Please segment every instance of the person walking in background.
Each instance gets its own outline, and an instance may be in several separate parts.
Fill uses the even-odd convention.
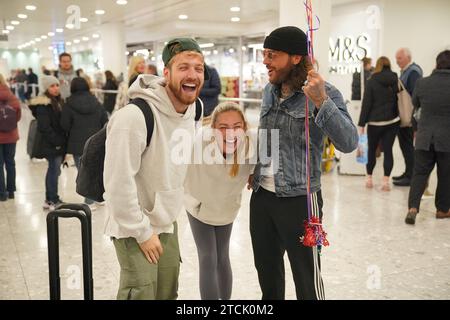
[[[405,172],[399,176],[393,177],[394,185],[399,186],[409,186],[413,172],[414,162],[414,131],[412,126],[400,127],[398,133],[398,138],[400,146],[405,162]],[[400,79],[411,97],[413,96],[414,91],[417,80],[423,77],[423,72],[420,66],[413,62],[411,52],[408,48],[401,48],[396,53],[396,61],[401,70]]]
[[[101,129],[108,120],[106,111],[94,96],[90,93],[89,86],[85,78],[77,77],[71,81],[71,95],[67,100],[62,109],[61,120],[61,126],[64,130],[67,136],[67,153],[73,155],[74,161],[78,170],[80,166],[80,159],[83,152],[84,146],[89,137]],[[92,211],[96,209],[93,200],[85,198],[85,203],[89,205]]]
[[[38,83],[38,76],[33,72],[32,68],[28,68],[29,74],[28,72],[27,79],[27,87],[28,87],[26,95],[26,99],[29,100],[34,92],[34,94],[36,97],[39,93],[39,88],[37,87]]]
[[[423,193],[427,185],[427,181],[436,163],[437,166],[437,186],[435,199],[436,213],[436,219],[450,218],[450,100],[450,50],[445,50],[438,55],[436,61],[436,68],[429,77],[426,77],[417,81],[412,101],[416,109],[420,109],[420,118],[417,125],[418,129],[416,137],[414,168],[412,180],[408,200],[408,211],[405,221],[408,224],[415,224],[416,216],[419,212],[421,199]]]
[[[70,86],[72,79],[76,77],[76,73],[72,64],[72,56],[68,53],[64,52],[59,55],[59,68],[57,72],[55,72],[55,77],[59,78],[60,86],[60,91],[61,99],[65,101],[70,95]]]
[[[117,95],[117,93],[104,93],[104,100],[103,104],[104,108],[108,113],[110,115],[111,115],[114,109],[115,104]],[[108,71],[105,71],[105,76],[106,80],[105,85],[101,88],[104,90],[117,90],[118,88],[117,82],[116,79],[113,74],[110,70],[106,70]]]
[[[398,78],[396,73],[392,72],[390,62],[387,57],[382,56],[377,61],[375,69],[371,77],[368,81],[364,94],[360,116],[358,124],[360,128],[360,134],[364,134],[366,123],[368,126],[367,130],[368,142],[368,162],[366,166],[367,175],[366,188],[373,188],[373,182],[372,175],[376,162],[376,150],[379,143],[381,142],[384,154],[384,164],[383,162],[384,174],[382,188],[383,191],[390,191],[389,179],[393,166],[394,161],[392,149],[399,126],[400,121],[397,102],[398,84]]]
[[[204,131],[214,130],[211,140],[203,141],[203,130],[199,132],[197,138],[201,141],[197,143],[202,146],[202,150],[214,150],[214,154],[219,155],[221,162],[207,163],[196,164],[194,160],[189,166],[185,183],[185,206],[198,252],[200,288],[201,300],[230,300],[232,291],[232,273],[229,255],[229,246],[233,223],[239,211],[241,204],[242,190],[254,168],[249,160],[251,156],[249,152],[250,143],[246,135],[248,124],[240,107],[234,102],[225,102],[218,105],[212,114],[210,127],[203,127]],[[243,159],[242,163],[236,159]]]
[[[38,148],[41,156],[48,161],[48,167],[45,180],[46,192],[46,198],[43,207],[45,209],[54,210],[56,206],[62,202],[58,192],[58,181],[61,171],[61,165],[66,152],[66,136],[64,131],[60,124],[62,106],[63,102],[60,93],[59,80],[53,76],[43,76],[40,81],[42,95],[32,99],[29,107],[38,124],[38,130],[42,136]]]
[[[19,138],[19,136],[17,124],[21,117],[21,110],[20,103],[16,96],[10,90],[2,74],[0,74],[0,115],[3,119],[0,119],[0,201],[6,201],[8,198],[13,200],[16,189],[16,175],[15,158],[16,144]],[[6,172],[6,184],[5,181],[5,170]]]
[[[200,99],[202,100],[204,107],[204,117],[210,116],[219,102],[218,98],[221,92],[221,83],[219,75],[216,69],[214,67],[204,64],[210,76],[209,80],[206,80],[202,89],[200,93]]]
[[[352,100],[361,100],[361,94],[362,90],[361,83],[361,73],[363,74],[364,80],[364,88],[368,87],[367,86],[367,82],[373,71],[372,63],[372,59],[368,57],[365,57],[361,60],[363,64],[363,68],[362,72],[356,72],[353,74],[352,85]]]

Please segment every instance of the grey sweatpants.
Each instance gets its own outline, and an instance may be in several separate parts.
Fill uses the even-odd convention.
[[[188,216],[193,235],[197,248],[199,259],[199,264],[200,294],[202,300],[227,300],[231,298],[232,284],[232,273],[229,255],[229,244],[233,223],[222,226],[215,226],[203,223],[194,217],[188,212]]]

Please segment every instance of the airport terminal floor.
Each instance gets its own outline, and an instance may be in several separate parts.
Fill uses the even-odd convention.
[[[375,178],[375,188],[370,190],[364,187],[364,177],[339,175],[336,169],[323,175],[322,184],[324,203],[324,225],[331,245],[322,249],[322,270],[326,299],[448,299],[450,295],[450,219],[439,220],[435,218],[434,198],[423,200],[420,213],[414,226],[405,224],[406,205],[409,188],[393,186],[390,192],[381,192],[379,179]],[[15,199],[0,203],[0,299],[49,299],[46,221],[47,212],[42,209],[45,194],[44,181],[46,161],[30,160],[26,153],[26,138],[29,123],[32,117],[27,107],[22,105],[23,117],[19,124],[21,138],[17,145],[17,190]],[[261,299],[261,294],[254,264],[249,229],[249,204],[250,192],[245,190],[241,210],[233,226],[230,249],[233,278],[232,299]],[[115,299],[119,283],[119,268],[113,244],[103,233],[105,210],[101,205],[93,214],[93,266],[95,299]],[[82,267],[80,226],[77,220],[61,219],[60,226],[61,289],[63,299],[79,299],[83,298],[81,271]],[[200,299],[198,280],[198,261],[196,248],[186,214],[181,214],[178,220],[182,261],[179,282],[179,299]],[[66,202],[82,203],[82,199],[75,191],[76,170],[74,166],[62,170],[60,181],[61,198]],[[288,262],[286,262],[286,299],[295,299],[295,291]],[[397,142],[394,146],[395,163],[393,175],[401,174],[403,163]],[[257,124],[258,114],[256,110],[249,109],[247,115],[253,125]],[[430,190],[435,191],[436,177],[433,171],[430,183]],[[379,168],[374,172],[374,178],[383,176]]]

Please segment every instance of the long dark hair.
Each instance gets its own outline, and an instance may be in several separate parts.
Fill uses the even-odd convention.
[[[313,69],[313,65],[309,56],[302,56],[302,58],[300,62],[293,67],[288,76],[286,82],[294,91],[301,91],[301,89],[304,85],[305,80],[306,82],[308,72],[312,69]]]
[[[56,97],[50,94],[47,89],[44,94],[51,100],[51,104],[53,111],[58,112],[59,112],[62,110],[62,106],[63,102],[60,95],[56,96]]]
[[[439,53],[436,59],[436,69],[450,69],[450,50],[446,50],[440,53]]]
[[[114,75],[110,70],[106,70],[105,73],[106,81],[110,80],[111,81],[115,84],[117,84],[117,81]]]

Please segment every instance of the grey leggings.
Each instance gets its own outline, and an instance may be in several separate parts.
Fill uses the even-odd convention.
[[[195,218],[188,212],[188,216],[193,235],[197,248],[199,259],[200,294],[202,300],[229,300],[231,296],[232,286],[232,273],[229,255],[229,244],[233,223],[223,226],[215,226],[206,224]]]

